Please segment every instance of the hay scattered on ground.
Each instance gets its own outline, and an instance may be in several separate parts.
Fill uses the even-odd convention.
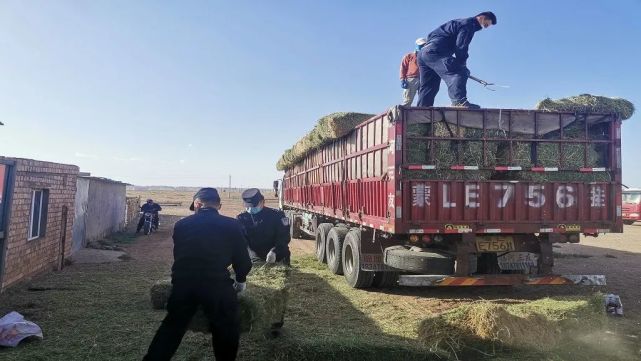
[[[271,326],[282,322],[284,315],[288,297],[287,278],[289,274],[289,268],[281,265],[273,265],[255,264],[247,279],[247,290],[239,295],[239,303],[242,333],[254,330],[268,331]],[[162,280],[155,283],[149,291],[153,309],[165,309],[172,287],[170,280]],[[209,323],[203,311],[199,309],[189,325],[190,331],[209,333]]]
[[[345,135],[355,128],[357,125],[374,116],[373,114],[369,114],[350,112],[337,112],[325,116],[319,119],[313,130],[301,139],[291,148],[285,151],[278,162],[276,166],[280,172],[291,167],[301,160],[311,151],[331,141],[339,138]]]
[[[602,305],[603,295],[597,294],[590,298],[581,298],[577,297],[556,299],[546,298],[530,302],[504,305],[486,301],[482,301],[462,306],[425,320],[420,325],[418,331],[420,340],[432,349],[447,349],[456,352],[466,349],[476,349],[483,352],[502,347],[538,350],[542,351],[554,349],[569,335],[574,335],[579,328],[588,329],[602,325],[605,321]]]
[[[592,113],[605,113],[609,114],[614,113],[618,114],[622,120],[629,119],[633,114],[635,110],[633,103],[623,98],[614,98],[602,96],[597,96],[589,94],[580,94],[582,95],[568,97],[555,100],[547,98],[539,102],[536,107],[537,110],[567,112]]]

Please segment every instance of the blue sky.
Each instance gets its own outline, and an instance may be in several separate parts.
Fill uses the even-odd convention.
[[[413,42],[449,19],[472,16],[484,9],[496,12],[499,25],[477,33],[470,47],[469,69],[479,77],[512,87],[492,93],[471,82],[468,86],[469,99],[486,107],[532,108],[538,100],[587,93],[626,97],[641,108],[641,47],[641,0],[605,1],[409,1],[293,1],[4,1],[0,2],[0,122],[0,155],[25,157],[76,164],[93,174],[143,185],[226,185],[230,173],[235,186],[269,186],[279,175],[274,166],[281,153],[311,128],[321,115],[341,110],[377,113],[400,101],[398,67],[402,56],[413,48]],[[641,174],[636,157],[641,153],[641,116],[637,114],[623,125],[624,184],[641,187]],[[443,84],[435,105],[450,104]]]

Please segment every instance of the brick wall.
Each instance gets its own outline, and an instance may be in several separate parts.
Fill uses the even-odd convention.
[[[79,170],[77,166],[51,163],[32,160],[4,158],[15,161],[15,182],[11,194],[11,201],[6,238],[4,242],[5,248],[4,267],[0,291],[17,282],[28,279],[36,275],[59,268],[62,262],[62,252],[67,257],[71,254],[72,231],[74,216],[74,204],[77,178]],[[48,200],[46,226],[44,235],[34,240],[28,240],[30,216],[32,199],[32,191],[41,189],[48,189]],[[66,229],[62,227],[63,219],[63,209],[66,205],[67,211]],[[63,231],[66,237],[64,252],[62,248]]]

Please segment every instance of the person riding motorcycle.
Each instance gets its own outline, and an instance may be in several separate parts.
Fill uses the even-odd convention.
[[[142,214],[139,220],[137,227],[136,233],[139,233],[142,228],[144,224],[144,213],[152,213],[153,217],[153,224],[157,230],[159,223],[159,217],[158,212],[162,210],[161,206],[153,201],[152,199],[147,199],[146,203],[140,207],[140,211]]]

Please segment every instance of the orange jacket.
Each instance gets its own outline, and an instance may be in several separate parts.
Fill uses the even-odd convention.
[[[419,77],[419,70],[417,62],[417,56],[416,52],[412,52],[405,55],[402,60],[400,68],[400,79],[415,78]]]

